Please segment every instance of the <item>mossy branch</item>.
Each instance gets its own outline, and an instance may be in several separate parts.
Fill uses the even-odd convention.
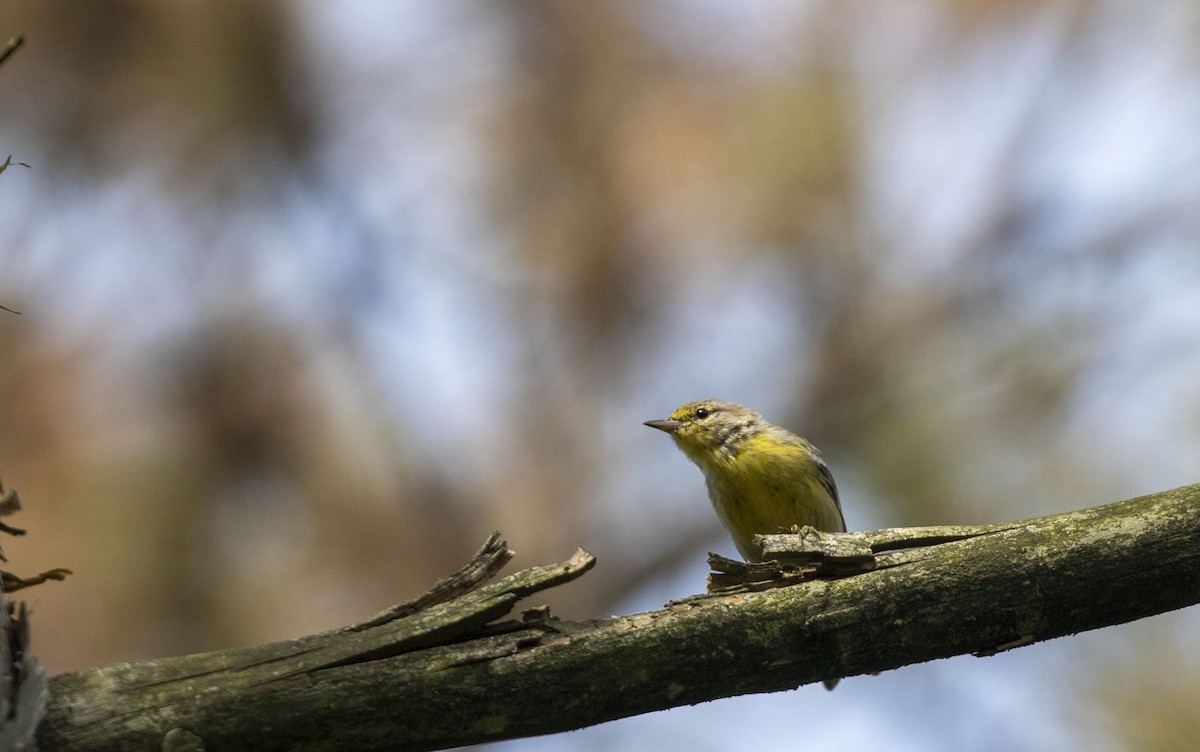
[[[422,599],[343,630],[274,645],[86,670],[52,678],[49,710],[38,736],[42,751],[107,749],[336,750],[433,749],[568,730],[650,711],[748,693],[781,690],[829,678],[868,673],[965,653],[983,655],[1180,608],[1200,601],[1200,484],[1086,510],[986,528],[923,528],[833,535],[767,536],[763,548],[787,560],[713,592],[670,603],[662,610],[579,623],[560,621],[535,608],[516,619],[504,619],[522,598],[581,576],[594,562],[583,550],[562,564],[524,570],[490,585],[481,585],[510,555],[495,536],[470,565]]]

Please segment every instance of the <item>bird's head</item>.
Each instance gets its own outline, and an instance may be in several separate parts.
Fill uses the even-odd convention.
[[[725,455],[736,454],[743,440],[762,428],[766,424],[757,412],[737,404],[713,399],[707,399],[687,403],[676,409],[667,419],[646,421],[645,425],[661,430],[670,434],[679,448],[694,462],[703,468],[708,467]]]

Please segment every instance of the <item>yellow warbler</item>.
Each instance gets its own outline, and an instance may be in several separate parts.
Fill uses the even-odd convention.
[[[701,469],[706,479],[710,501],[741,555],[748,561],[759,561],[762,553],[753,541],[755,534],[779,534],[795,526],[810,526],[823,531],[846,531],[834,479],[816,448],[804,438],[766,421],[759,413],[740,405],[713,399],[694,401],[677,408],[666,420],[650,420],[644,424],[669,433],[686,456]]]

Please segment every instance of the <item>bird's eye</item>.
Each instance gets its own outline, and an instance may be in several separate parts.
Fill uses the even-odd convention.
[[[709,408],[701,407],[696,410],[694,414],[697,419],[702,419],[706,418],[710,416],[712,412]]]

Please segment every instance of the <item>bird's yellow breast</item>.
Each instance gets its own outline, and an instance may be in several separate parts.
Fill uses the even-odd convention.
[[[766,433],[746,438],[736,451],[710,458],[703,466],[711,501],[721,521],[730,533],[740,553],[749,560],[756,560],[759,554],[752,541],[756,534],[771,534],[785,532],[792,527],[808,525],[822,530],[841,531],[844,525],[838,505],[821,481],[822,471],[819,458],[801,444],[778,441]]]

